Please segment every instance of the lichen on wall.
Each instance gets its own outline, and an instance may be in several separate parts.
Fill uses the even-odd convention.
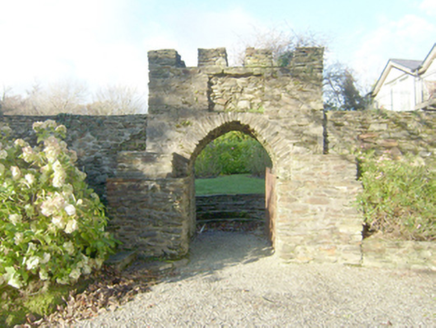
[[[436,112],[428,111],[398,112],[378,110],[356,111],[355,112],[333,111],[326,113],[326,139],[328,152],[334,154],[347,154],[356,153],[362,150],[373,150],[377,153],[387,152],[395,158],[399,158],[403,155],[408,154],[418,155],[427,163],[429,167],[436,167]]]
[[[399,113],[376,111],[354,112],[323,112],[322,97],[322,48],[298,48],[284,67],[274,65],[269,51],[248,48],[244,67],[228,67],[225,49],[199,49],[199,63],[197,67],[187,67],[175,50],[149,51],[149,115],[107,116],[60,115],[50,117],[28,116],[2,116],[2,120],[12,127],[14,135],[35,144],[36,140],[31,128],[33,122],[54,119],[68,128],[67,144],[79,154],[78,166],[88,174],[87,181],[108,205],[108,214],[111,219],[110,227],[124,243],[124,249],[135,249],[143,256],[184,256],[189,248],[189,241],[195,231],[195,199],[193,163],[201,150],[210,142],[224,133],[235,130],[243,132],[258,140],[268,153],[273,163],[275,209],[277,214],[274,230],[276,253],[286,261],[303,262],[315,261],[361,264],[362,217],[352,205],[355,196],[362,186],[357,180],[357,168],[354,154],[361,149],[373,149],[378,152],[388,151],[395,156],[411,152],[422,157],[434,169],[436,146],[436,112],[405,112]]]
[[[145,149],[146,137],[146,125],[147,115],[99,116],[73,115],[60,114],[56,116],[2,116],[1,120],[9,125],[12,129],[14,138],[22,138],[34,145],[36,144],[36,136],[32,129],[32,123],[39,121],[43,121],[51,119],[67,127],[67,136],[66,141],[69,148],[75,150],[78,155],[78,159],[77,166],[87,174],[87,182],[91,188],[95,190],[105,204],[106,202],[106,179],[116,177],[117,157],[119,151],[132,149],[141,150]]]

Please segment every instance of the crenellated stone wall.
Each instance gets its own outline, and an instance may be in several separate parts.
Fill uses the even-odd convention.
[[[274,167],[268,169],[267,198],[268,234],[279,257],[291,262],[336,262],[352,264],[373,263],[377,261],[379,244],[364,243],[363,251],[368,250],[368,256],[362,260],[362,217],[352,205],[362,185],[357,180],[357,166],[353,153],[360,149],[375,149],[378,153],[387,150],[396,158],[410,152],[422,156],[430,168],[434,168],[436,148],[436,112],[323,112],[322,95],[322,48],[299,48],[290,55],[285,66],[275,66],[270,51],[248,48],[244,67],[228,67],[225,48],[212,49],[199,49],[198,67],[187,67],[178,53],[170,49],[149,52],[149,115],[95,116],[61,115],[49,117],[33,116],[2,116],[1,120],[9,124],[16,136],[35,144],[31,128],[33,122],[54,119],[68,128],[67,144],[78,152],[78,166],[87,173],[90,186],[99,194],[107,205],[111,229],[123,243],[121,248],[135,250],[142,256],[157,256],[180,257],[188,252],[190,239],[195,233],[196,207],[193,169],[196,158],[209,142],[230,131],[240,131],[258,140],[269,154]],[[422,253],[435,263],[432,247],[424,246]],[[396,262],[402,256],[394,256]]]
[[[276,209],[268,225],[276,230],[269,233],[280,257],[286,260],[302,262],[313,261],[334,261],[358,264],[361,259],[360,247],[362,225],[361,218],[350,204],[350,195],[358,191],[361,185],[356,181],[356,164],[352,158],[324,154],[324,128],[322,94],[322,48],[298,48],[290,57],[286,66],[274,66],[271,51],[248,48],[244,67],[228,67],[225,49],[199,49],[199,62],[197,67],[184,67],[177,52],[167,50],[153,51],[149,53],[150,80],[149,113],[147,124],[147,154],[137,160],[137,154],[129,152],[119,156],[119,168],[131,170],[129,174],[142,175],[145,180],[152,178],[143,172],[155,172],[158,166],[159,176],[166,179],[173,179],[192,176],[193,164],[197,156],[210,141],[230,131],[242,131],[259,141],[267,151],[273,163],[271,174],[274,185],[267,189],[275,195],[266,195],[267,199],[274,200],[275,204],[268,204]],[[186,213],[186,222],[195,222],[189,217],[192,207]],[[176,157],[181,168],[176,173],[174,164]],[[329,172],[340,167],[338,175]],[[330,199],[327,203],[315,201],[321,199]],[[315,186],[322,186],[322,190],[314,191]]]
[[[147,151],[159,153],[175,153],[189,155],[183,149],[186,142],[186,134],[196,128],[197,122],[208,121],[224,123],[223,119],[233,113],[250,114],[277,128],[293,149],[294,152],[307,153],[322,153],[323,149],[322,56],[322,48],[300,48],[295,51],[294,59],[286,67],[266,66],[271,55],[267,51],[255,49],[247,49],[248,66],[241,67],[227,67],[225,48],[217,49],[199,49],[199,67],[184,67],[179,64],[180,60],[177,52],[167,50],[149,51],[149,114],[147,133]]]
[[[182,118],[199,111],[217,112],[259,112],[278,118],[289,115],[294,111],[289,108],[307,110],[312,109],[319,110],[323,108],[322,97],[322,65],[323,53],[321,48],[298,48],[287,67],[277,67],[272,65],[272,55],[269,51],[248,48],[246,55],[246,67],[227,67],[227,55],[224,48],[217,49],[199,49],[199,60],[198,67],[186,67],[181,64],[180,56],[173,50],[149,51],[149,112],[154,115],[164,113],[178,118]],[[283,109],[284,103],[288,108]]]

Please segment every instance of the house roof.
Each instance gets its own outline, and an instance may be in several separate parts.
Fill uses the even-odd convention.
[[[425,72],[431,64],[436,57],[436,42],[422,63],[419,68],[419,74],[421,74]]]
[[[406,74],[415,75],[423,74],[428,68],[436,57],[436,42],[426,57],[423,61],[418,60],[398,59],[390,59],[385,67],[382,72],[373,89],[370,94],[374,97],[376,96],[392,68],[396,68],[406,73]]]
[[[398,59],[391,59],[389,60],[396,64],[397,64],[411,70],[412,71],[416,70],[421,64],[423,62],[420,60],[416,60]]]

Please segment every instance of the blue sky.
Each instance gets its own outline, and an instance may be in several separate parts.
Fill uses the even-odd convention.
[[[92,90],[111,84],[119,84],[137,87],[140,92],[147,93],[147,51],[165,48],[175,48],[189,66],[196,66],[197,48],[227,47],[231,61],[237,49],[241,49],[242,43],[253,38],[255,31],[268,31],[272,29],[288,33],[293,30],[299,33],[309,30],[327,40],[329,50],[326,56],[328,61],[339,60],[353,68],[362,84],[368,86],[378,77],[389,58],[423,59],[436,41],[436,0],[367,0],[363,1],[315,0],[284,1],[234,0],[209,1],[203,0],[68,0],[0,0],[0,85],[13,88],[15,92],[22,93],[37,81],[42,85],[66,79],[76,80],[86,84]]]

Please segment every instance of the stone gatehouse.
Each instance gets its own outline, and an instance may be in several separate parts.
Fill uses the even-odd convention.
[[[322,90],[322,48],[298,48],[287,67],[274,67],[271,51],[247,49],[244,67],[227,67],[226,49],[198,49],[198,67],[186,67],[175,50],[149,51],[149,115],[147,119],[146,152],[126,151],[118,155],[117,177],[107,181],[108,202],[118,236],[129,248],[140,249],[147,255],[182,255],[188,251],[189,241],[195,230],[194,164],[196,157],[209,142],[230,131],[241,131],[259,141],[268,153],[273,163],[268,180],[267,204],[271,241],[280,257],[300,261],[336,261],[357,264],[361,258],[360,246],[362,226],[361,217],[349,202],[361,187],[356,180],[356,164],[353,156],[325,155]]]
[[[401,153],[410,152],[421,155],[429,164],[434,165],[436,149],[435,127],[436,117],[435,112],[324,112],[322,97],[322,48],[297,48],[286,67],[275,66],[271,53],[265,50],[247,49],[244,67],[228,67],[225,48],[198,50],[198,67],[186,67],[176,50],[149,51],[149,115],[99,116],[59,115],[55,117],[25,116],[4,116],[0,118],[14,129],[14,135],[35,143],[31,130],[32,122],[52,118],[68,127],[67,144],[78,152],[79,167],[87,173],[89,183],[107,204],[110,227],[126,249],[136,250],[143,256],[183,256],[188,252],[190,240],[195,231],[195,196],[193,168],[197,156],[209,142],[230,131],[241,131],[258,140],[270,156],[273,166],[268,170],[266,188],[266,216],[268,220],[269,235],[276,252],[282,259],[299,262],[335,262],[353,264],[361,264],[362,217],[353,206],[354,197],[362,188],[357,179],[357,165],[353,151],[360,148],[387,149]]]

